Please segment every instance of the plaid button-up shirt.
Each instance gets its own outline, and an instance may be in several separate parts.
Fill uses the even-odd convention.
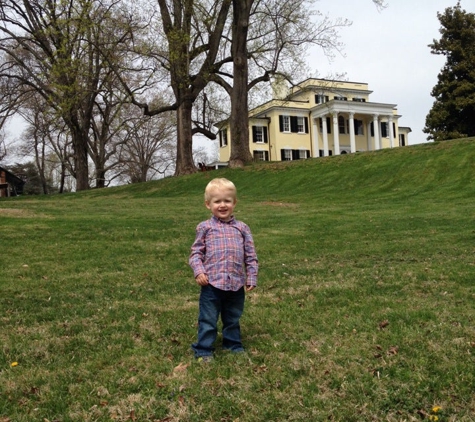
[[[219,289],[236,291],[245,285],[257,286],[258,261],[251,232],[246,224],[233,218],[227,223],[213,216],[208,220],[201,222],[196,229],[196,237],[191,249],[189,263],[194,273],[195,278],[201,274],[206,274],[211,285]]]

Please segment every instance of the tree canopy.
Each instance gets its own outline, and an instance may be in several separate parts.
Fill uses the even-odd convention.
[[[447,8],[443,13],[438,13],[438,18],[441,24],[440,32],[441,36],[440,40],[435,40],[429,46],[433,54],[446,56],[446,62],[438,76],[438,81],[430,94],[436,99],[426,118],[424,132],[428,134],[428,140],[441,141],[470,136],[475,136],[475,14],[464,11],[458,2],[456,6]]]

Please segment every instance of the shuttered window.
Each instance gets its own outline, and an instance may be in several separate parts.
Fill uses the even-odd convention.
[[[309,150],[299,149],[294,150],[290,149],[281,149],[281,160],[284,161],[289,161],[294,160],[305,159],[310,157],[310,152]]]
[[[291,116],[279,115],[279,127],[281,132],[302,133],[309,133],[308,121],[308,117]]]
[[[268,143],[268,134],[267,127],[265,126],[252,126],[252,138],[254,143]]]
[[[257,161],[269,161],[269,155],[268,151],[254,151],[253,154],[254,160]]]

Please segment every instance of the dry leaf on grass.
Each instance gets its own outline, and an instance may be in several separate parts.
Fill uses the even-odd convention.
[[[186,363],[181,363],[175,367],[173,371],[174,372],[182,372],[186,371],[189,365],[189,363],[185,364]]]
[[[398,354],[398,346],[392,346],[392,348],[391,346],[387,352],[388,355],[394,355]]]

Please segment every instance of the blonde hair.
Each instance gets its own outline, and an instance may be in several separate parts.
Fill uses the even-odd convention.
[[[237,190],[233,182],[225,178],[215,178],[210,181],[206,187],[204,197],[207,203],[211,198],[211,192],[216,189],[221,190],[228,190],[232,191],[232,195],[236,200]]]

